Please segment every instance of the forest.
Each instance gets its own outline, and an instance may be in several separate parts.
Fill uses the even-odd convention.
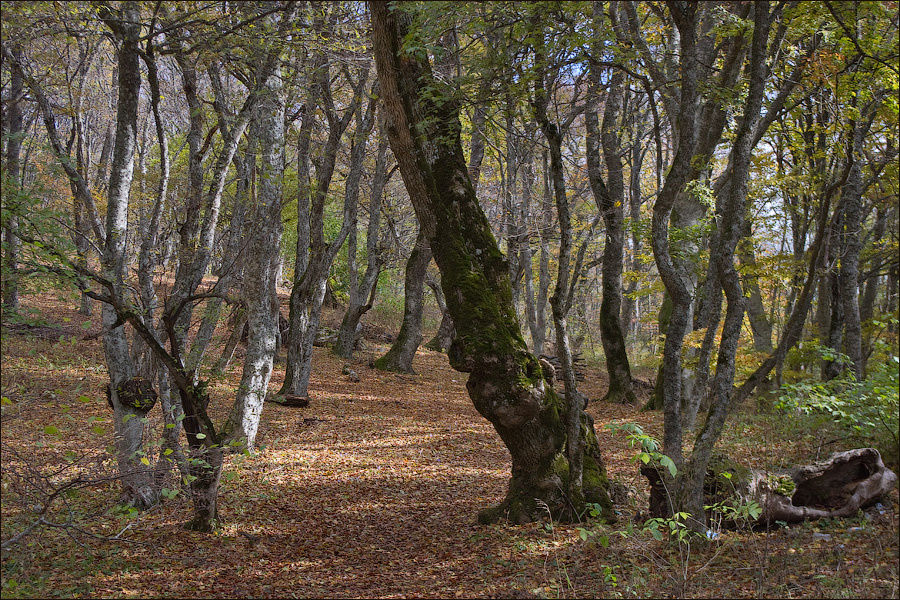
[[[896,1],[683,1],[635,0],[544,2],[226,0],[6,1],[1,6],[2,279],[0,494],[2,597],[642,598],[655,597],[900,597],[900,423],[900,159],[900,7]]]

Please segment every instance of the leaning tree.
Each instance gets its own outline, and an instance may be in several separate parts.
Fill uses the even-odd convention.
[[[506,498],[499,506],[482,511],[478,518],[485,523],[505,517],[514,522],[534,521],[549,512],[556,518],[578,518],[587,503],[600,503],[607,518],[614,517],[607,493],[607,478],[591,418],[583,413],[580,433],[583,452],[583,485],[579,494],[569,494],[565,402],[552,388],[537,358],[527,350],[513,306],[508,264],[499,249],[487,219],[479,205],[465,161],[460,136],[459,105],[449,79],[435,75],[421,39],[416,37],[409,5],[370,4],[373,45],[390,142],[419,221],[441,273],[441,283],[451,317],[458,333],[449,351],[450,364],[456,370],[468,373],[467,390],[478,412],[493,424],[512,455],[512,474]]]

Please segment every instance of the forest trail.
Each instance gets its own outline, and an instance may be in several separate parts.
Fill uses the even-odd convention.
[[[232,455],[226,461],[220,491],[221,529],[214,537],[181,529],[190,511],[188,501],[180,496],[142,515],[133,536],[144,545],[125,545],[114,562],[141,563],[142,569],[88,575],[93,595],[186,596],[194,595],[259,596],[411,597],[504,595],[532,584],[522,579],[522,562],[545,562],[547,534],[539,524],[524,527],[536,537],[530,551],[520,540],[511,548],[511,535],[520,539],[523,527],[476,525],[477,511],[502,501],[508,483],[509,454],[489,423],[477,414],[465,390],[465,374],[451,370],[444,354],[420,349],[415,361],[416,375],[402,375],[368,368],[369,355],[387,350],[367,343],[367,351],[350,363],[361,379],[357,384],[340,372],[347,362],[319,346],[315,350],[310,406],[299,410],[266,403],[258,437],[259,451],[252,456]],[[113,437],[92,435],[86,422],[110,417],[99,390],[104,380],[101,341],[75,325],[85,321],[66,302],[44,298],[39,307],[48,324],[32,337],[21,327],[4,334],[4,396],[16,389],[14,412],[4,418],[3,438],[12,444],[41,445],[38,451],[58,456],[74,444],[82,451],[102,449]],[[639,485],[627,444],[601,428],[611,420],[655,420],[628,407],[590,404],[595,419],[612,476]],[[225,418],[240,378],[242,351],[240,347],[225,377],[211,383],[212,414],[219,422]],[[601,397],[606,385],[593,370],[581,386],[591,398]],[[283,360],[276,364],[269,390],[278,390],[283,379]],[[59,437],[45,435],[42,428],[52,422],[60,431]],[[81,394],[99,399],[85,406],[75,400]],[[152,425],[161,426],[158,407],[149,414]],[[103,491],[114,499],[115,485]],[[77,409],[77,419],[65,418]],[[557,528],[572,534],[574,527]]]
[[[220,490],[221,528],[212,536],[183,530],[191,511],[182,494],[138,516],[126,533],[134,543],[95,543],[81,548],[62,532],[41,533],[18,567],[17,580],[32,579],[43,594],[131,597],[524,597],[591,596],[612,591],[609,573],[642,573],[648,556],[663,560],[665,549],[650,550],[645,538],[610,538],[609,548],[582,542],[576,525],[477,525],[477,510],[500,502],[507,488],[509,456],[495,431],[475,410],[465,390],[465,375],[451,370],[445,355],[421,349],[414,362],[418,375],[400,375],[367,368],[369,358],[387,348],[369,345],[351,365],[361,379],[356,384],[340,373],[347,361],[316,347],[309,408],[298,409],[266,404],[261,421],[258,454],[227,457]],[[28,450],[36,463],[61,463],[67,451],[86,456],[100,453],[112,442],[108,409],[100,391],[105,379],[97,316],[86,330],[72,300],[46,294],[24,298],[45,323],[31,335],[26,328],[3,329],[3,394],[13,401],[3,412],[3,445]],[[647,489],[634,461],[636,452],[622,435],[607,431],[605,424],[632,422],[659,436],[660,415],[628,406],[590,403],[610,477],[627,485],[632,494],[621,525],[645,506]],[[719,562],[732,594],[754,595],[754,583],[734,570],[737,558],[766,543],[766,560],[795,560],[791,546],[801,539],[784,533],[730,537]],[[119,492],[115,482],[96,488],[85,502],[106,513],[84,524],[89,530],[109,535],[128,523],[109,511]],[[240,377],[241,356],[236,356],[226,376],[211,383],[212,413],[219,423],[225,418]],[[868,542],[842,556],[843,565],[866,560],[884,534],[875,532]],[[605,380],[589,368],[581,388],[594,400],[605,392]],[[646,574],[645,593],[663,593],[672,583]],[[277,363],[270,390],[279,389],[284,361]],[[818,581],[805,578],[807,593],[816,596]],[[149,414],[152,426],[161,427],[158,407]],[[794,585],[795,574],[785,573],[779,586]],[[896,557],[896,543],[880,551]],[[3,504],[4,521],[12,516],[10,505]],[[828,545],[815,548],[835,559]],[[818,569],[825,559],[820,558],[808,567]],[[886,526],[896,532],[896,516]],[[746,453],[767,451],[756,446]]]

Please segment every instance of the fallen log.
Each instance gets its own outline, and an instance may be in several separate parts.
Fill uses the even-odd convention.
[[[897,482],[897,475],[885,466],[878,451],[872,447],[838,452],[824,461],[796,467],[788,472],[775,473],[737,466],[720,457],[711,461],[704,485],[705,506],[727,506],[736,507],[754,502],[761,508],[755,519],[750,519],[753,525],[768,526],[778,522],[793,523],[809,519],[848,517],[873,504],[894,488]],[[665,475],[658,467],[647,465],[640,469],[651,485],[650,517],[667,517],[670,513],[666,490]],[[732,526],[737,524],[726,519],[723,525]]]

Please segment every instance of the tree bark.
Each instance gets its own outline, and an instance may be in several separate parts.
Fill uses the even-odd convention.
[[[693,515],[692,528],[705,528],[703,493],[704,479],[712,452],[733,405],[733,389],[737,348],[744,316],[745,302],[739,274],[735,266],[735,256],[737,245],[744,231],[743,220],[747,212],[747,192],[750,162],[755,141],[753,134],[760,117],[767,75],[766,54],[771,17],[768,2],[754,3],[754,27],[749,60],[749,91],[730,157],[731,176],[719,220],[717,245],[710,259],[715,261],[717,275],[727,301],[727,306],[717,358],[716,373],[711,396],[712,402],[708,417],[694,444],[689,463],[677,478],[676,507]]]
[[[845,352],[850,360],[850,366],[856,379],[861,381],[864,371],[863,367],[862,336],[859,297],[859,263],[862,244],[860,229],[862,225],[862,195],[863,191],[861,158],[859,154],[862,144],[862,128],[853,120],[848,131],[848,160],[851,164],[848,178],[841,191],[841,203],[844,211],[842,223],[843,250],[840,263],[839,280],[841,288],[841,299],[843,303],[844,325],[844,344]]]
[[[423,298],[425,274],[432,257],[428,242],[421,228],[407,263],[405,271],[404,310],[401,327],[394,342],[388,352],[374,363],[376,368],[404,373],[415,373],[412,366],[416,351],[422,341],[421,325],[423,310]]]
[[[624,74],[616,70],[611,78],[603,116],[602,133],[598,125],[598,117],[595,110],[588,111],[585,116],[588,176],[594,198],[606,226],[606,236],[602,261],[602,301],[600,311],[600,330],[609,380],[609,388],[603,400],[618,403],[636,403],[637,399],[632,388],[631,372],[621,325],[622,289],[622,277],[625,241],[624,220],[625,191],[623,170],[620,156],[622,152],[620,139],[616,131],[621,117],[624,89]],[[601,147],[607,170],[607,183],[603,182],[599,158]],[[592,87],[596,95],[600,82],[600,76],[596,69],[592,69]],[[601,11],[595,3],[595,18]]]
[[[843,251],[843,240],[841,236],[845,214],[845,208],[842,204],[838,206],[837,219],[833,224],[834,230],[829,244],[830,260],[830,268],[826,279],[825,290],[829,307],[825,339],[825,344],[835,352],[840,352],[842,348],[845,304],[842,298],[843,288],[839,270],[838,260]],[[822,378],[827,381],[837,377],[842,373],[843,361],[832,358],[826,358],[822,363]]]
[[[441,312],[442,317],[437,331],[431,340],[425,344],[426,348],[436,351],[441,352],[448,350],[455,336],[455,328],[447,306],[445,298],[439,282],[430,279],[425,282],[432,290],[437,304]]]
[[[140,10],[137,2],[125,2],[118,13],[103,9],[101,16],[118,40],[117,63],[119,75],[116,123],[108,192],[105,239],[101,260],[103,276],[112,283],[111,293],[120,299],[124,296],[129,195],[133,176],[137,131],[138,106],[141,77],[139,60]],[[124,326],[113,306],[104,303],[102,313],[104,331],[103,342],[110,382],[109,387],[118,447],[118,462],[128,500],[140,507],[150,506],[157,501],[157,492],[153,486],[150,472],[141,465],[140,459],[143,443],[142,415],[121,401],[120,394],[123,385],[134,377],[135,371],[131,358]]]
[[[225,441],[253,452],[255,440],[272,370],[279,324],[279,308],[276,290],[282,231],[281,217],[284,171],[285,137],[284,124],[285,100],[281,82],[281,69],[277,68],[262,87],[256,108],[255,137],[258,141],[260,161],[258,195],[253,210],[251,231],[247,246],[242,293],[247,308],[248,340],[242,376],[237,395],[223,433]]]
[[[328,274],[337,253],[349,234],[352,223],[350,219],[350,207],[345,195],[342,227],[333,241],[326,244],[324,237],[324,209],[342,136],[354,114],[358,114],[369,71],[364,72],[354,86],[353,99],[340,118],[336,113],[331,93],[331,83],[327,64],[318,71],[316,85],[318,95],[321,99],[329,124],[329,132],[317,173],[317,183],[309,211],[309,257],[304,271],[296,273],[290,299],[288,339],[284,342],[287,348],[287,360],[284,383],[277,395],[307,398],[312,365],[313,346],[326,290]],[[303,262],[298,255],[297,266]],[[298,240],[298,253],[302,249]]]
[[[5,206],[16,206],[13,210],[8,212],[4,229],[5,242],[4,247],[4,271],[2,285],[2,303],[4,311],[14,311],[18,309],[19,298],[18,279],[18,265],[21,242],[18,236],[18,195],[21,189],[21,170],[20,155],[24,132],[22,104],[24,97],[24,79],[21,67],[14,62],[10,65],[9,100],[6,118],[6,134],[5,173],[9,187],[5,201]],[[17,49],[12,49],[17,59],[21,61],[21,52]]]
[[[629,210],[631,237],[631,246],[630,271],[637,273],[642,270],[640,255],[642,244],[642,238],[639,227],[641,220],[640,212],[642,201],[642,196],[640,179],[642,171],[645,150],[641,148],[641,143],[644,133],[639,122],[640,115],[633,117],[632,127],[633,131],[630,166],[629,193]],[[626,337],[637,333],[640,316],[638,301],[633,296],[638,284],[638,276],[633,276],[629,280],[623,292],[622,321],[623,332]]]
[[[746,272],[742,274],[742,285],[749,293],[747,301],[747,310],[752,332],[754,349],[758,352],[770,353],[772,349],[772,326],[766,315],[758,280],[759,274],[754,249],[750,219],[745,217],[744,222],[745,231],[743,233],[744,240],[738,245],[738,255],[741,265]]]
[[[371,308],[378,276],[381,269],[381,259],[379,255],[380,215],[382,196],[386,180],[387,169],[386,154],[387,146],[386,142],[379,141],[375,169],[369,206],[369,216],[366,241],[367,261],[366,269],[360,283],[356,257],[357,247],[356,233],[358,220],[358,184],[362,171],[366,145],[374,123],[374,97],[369,105],[366,116],[355,134],[345,195],[352,196],[346,199],[350,203],[352,224],[348,237],[349,300],[347,308],[338,331],[337,339],[333,348],[336,355],[348,358],[352,356],[358,337],[357,328],[363,315]]]
[[[402,52],[401,45],[409,26],[409,16],[383,2],[370,3],[373,29],[372,37],[391,143],[420,223],[427,236],[442,276],[442,286],[458,332],[448,356],[454,369],[470,374],[466,386],[477,410],[494,425],[512,455],[512,477],[506,499],[500,506],[481,513],[480,520],[488,522],[505,517],[514,522],[532,521],[546,514],[575,517],[585,504],[572,506],[564,491],[568,489],[565,449],[566,437],[563,402],[544,379],[538,359],[527,352],[511,302],[508,266],[499,250],[472,187],[461,147],[458,106],[432,75],[428,60]],[[605,518],[614,518],[606,490],[608,483],[590,419],[584,419],[581,434],[585,436],[584,501],[601,503]]]

